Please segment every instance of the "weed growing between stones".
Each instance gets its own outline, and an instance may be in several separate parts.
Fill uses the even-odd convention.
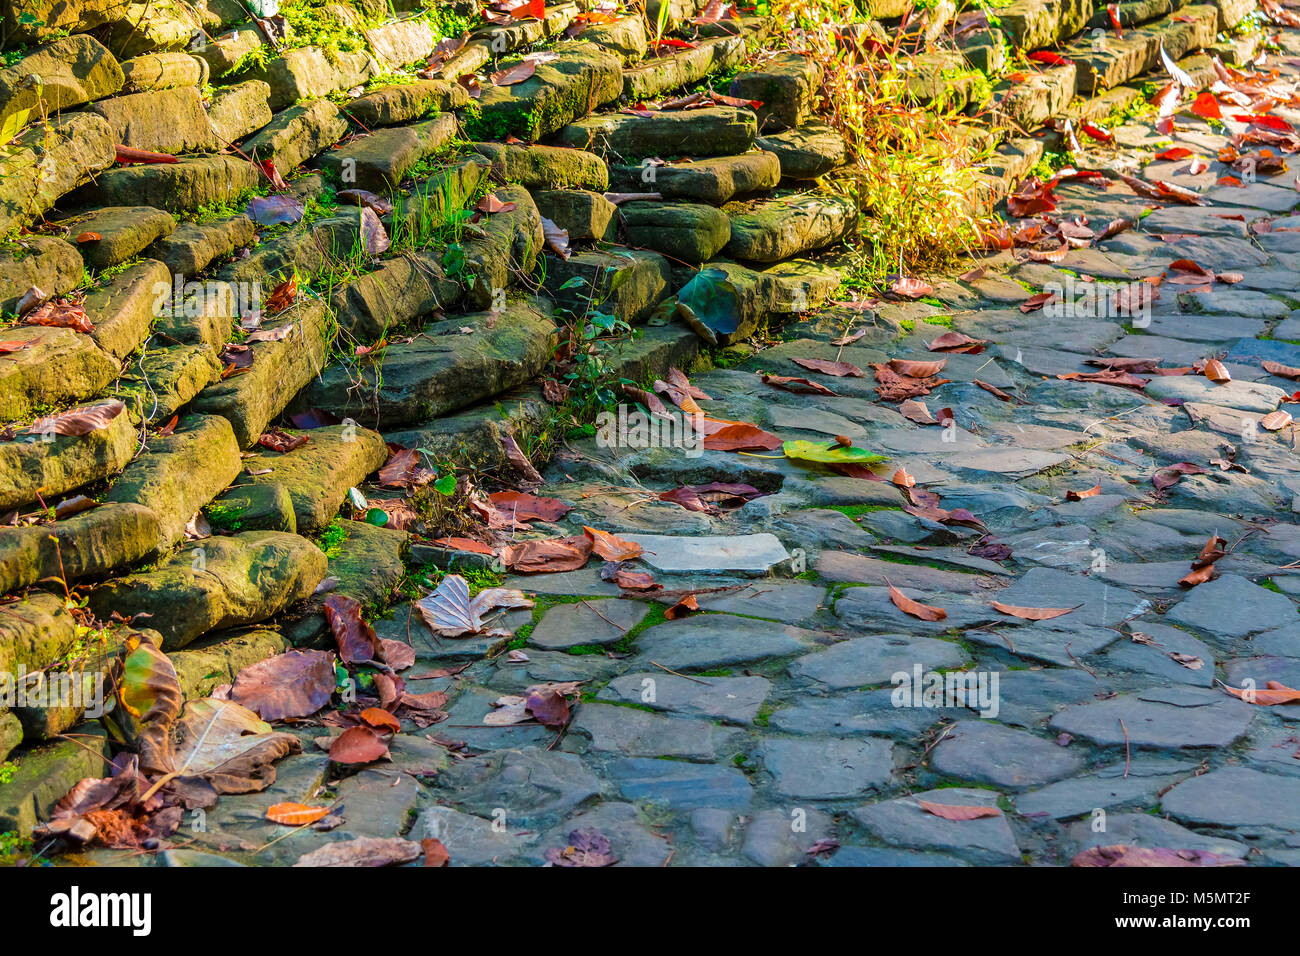
[[[818,114],[845,137],[850,162],[845,173],[825,182],[826,188],[853,198],[864,214],[852,268],[854,284],[879,286],[887,275],[939,270],[978,245],[979,227],[973,213],[977,179],[973,163],[980,149],[975,131],[959,118],[954,106],[943,106],[944,98],[928,107],[917,106],[910,91],[901,33],[887,47],[866,29],[871,19],[862,10],[831,0],[773,0],[759,9],[772,17],[773,30],[767,42],[767,49],[807,51],[811,62],[821,65],[820,86],[816,93]],[[860,24],[865,29],[855,33],[852,24]]]

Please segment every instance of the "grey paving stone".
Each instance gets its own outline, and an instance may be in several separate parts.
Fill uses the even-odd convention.
[[[688,810],[706,807],[725,808],[744,808],[749,806],[753,796],[750,784],[744,773],[733,768],[648,758],[626,758],[612,761],[606,766],[610,779],[623,797],[639,805],[656,805],[678,810]]]
[[[605,645],[619,642],[648,613],[648,606],[640,601],[617,600],[593,600],[557,605],[548,609],[529,636],[528,644],[550,650],[561,650],[583,645]]]
[[[861,796],[868,791],[882,788],[890,781],[893,769],[892,745],[888,741],[876,739],[825,739],[800,737],[765,739],[758,750],[766,769],[773,775],[775,792],[787,797],[828,800]]]
[[[640,544],[646,552],[641,560],[653,568],[665,572],[723,572],[765,574],[775,565],[790,560],[790,555],[775,536],[770,534],[689,537],[642,534],[625,534],[624,539]]]
[[[1083,758],[1058,744],[1024,731],[1001,726],[992,721],[967,719],[954,724],[930,753],[930,766],[936,772],[965,780],[991,784],[1008,789],[1021,789],[1044,784],[1076,772],[1083,767]]]
[[[961,667],[968,659],[961,646],[952,642],[928,638],[910,638],[896,634],[877,637],[855,638],[835,644],[829,648],[800,658],[792,663],[789,669],[791,676],[809,678],[834,689],[852,688],[891,683],[895,674],[903,673],[910,679],[915,666],[919,664],[924,671]]]
[[[1246,734],[1255,715],[1254,707],[1217,691],[1202,688],[1174,687],[1155,688],[1066,709],[1051,721],[1052,729],[1086,738],[1101,746],[1140,748],[1162,750],[1227,747]]]
[[[752,724],[772,687],[771,681],[759,676],[711,677],[691,679],[657,671],[623,675],[610,681],[598,694],[598,699],[632,703],[684,716],[712,718],[743,725]]]
[[[738,741],[741,731],[734,729],[727,730],[712,722],[693,719],[661,716],[632,707],[590,702],[580,706],[570,726],[572,731],[589,738],[591,750],[622,754],[628,756],[665,756],[704,761],[713,761],[731,750]]]
[[[1169,620],[1221,638],[1241,637],[1294,624],[1300,622],[1294,602],[1285,596],[1256,585],[1237,575],[1225,574],[1194,589],[1167,614]]]
[[[985,789],[950,788],[924,792],[857,808],[850,812],[854,819],[876,838],[895,847],[948,853],[978,865],[1009,865],[1021,862],[1021,851],[1004,814],[964,821],[951,821],[923,810],[918,801],[951,806],[995,807],[998,795]]]
[[[629,662],[629,666],[638,669],[658,669],[654,665],[676,671],[712,669],[790,656],[807,651],[818,638],[818,634],[789,625],[722,614],[709,614],[659,624],[642,631],[637,637],[635,645],[637,653]]]

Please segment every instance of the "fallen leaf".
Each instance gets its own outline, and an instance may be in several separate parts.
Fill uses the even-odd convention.
[[[893,604],[906,614],[925,621],[934,622],[946,619],[947,615],[946,611],[942,608],[926,605],[909,598],[886,578],[890,597]]]
[[[1002,811],[998,807],[937,804],[923,800],[917,799],[918,806],[925,811],[941,818],[953,821],[966,821],[989,817],[997,817],[1002,815]]]
[[[593,543],[585,534],[562,538],[524,541],[507,547],[502,551],[501,557],[507,567],[518,573],[551,573],[575,570],[585,565],[591,553]]]
[[[1008,605],[994,600],[991,604],[998,612],[1022,619],[1040,621],[1060,617],[1077,609],[1083,605],[1068,608],[1039,608]]]
[[[587,526],[583,526],[583,532],[592,542],[592,551],[605,560],[618,562],[634,559],[642,555],[643,549],[641,545],[622,539],[603,531]]]
[[[688,594],[681,598],[674,604],[665,610],[665,617],[669,620],[673,620],[681,618],[700,610],[697,600],[694,594]]]
[[[764,383],[783,390],[798,394],[818,394],[832,396],[837,394],[823,385],[813,382],[807,378],[760,373],[760,379]]]
[[[706,450],[737,451],[773,450],[782,446],[782,440],[777,436],[754,425],[745,423],[729,423],[705,436],[703,443]]]
[[[802,367],[825,374],[838,377],[848,376],[855,377],[860,377],[864,374],[861,369],[851,363],[811,358],[792,358],[793,362]]]
[[[1276,681],[1266,681],[1264,689],[1233,688],[1226,685],[1222,685],[1226,692],[1247,702],[1262,706],[1274,706],[1300,702],[1300,691],[1289,687]]]
[[[1271,431],[1277,431],[1293,423],[1291,414],[1284,410],[1280,409],[1263,417],[1260,421],[1260,426],[1266,430]]]
[[[287,802],[271,805],[266,812],[266,818],[272,822],[293,826],[305,826],[325,817],[330,811],[330,807],[312,807],[297,803]]]
[[[380,867],[410,862],[420,857],[423,851],[422,844],[399,838],[360,837],[352,840],[332,842],[304,855],[295,863],[294,867]]]
[[[1200,850],[1156,848],[1122,844],[1093,847],[1076,854],[1071,860],[1070,867],[1216,867],[1243,866],[1247,862],[1242,859]]]
[[[388,744],[371,728],[359,725],[344,730],[331,744],[329,751],[330,760],[337,763],[350,764],[366,764],[389,756]]]
[[[270,721],[309,716],[329,704],[336,685],[333,653],[319,650],[291,650],[248,666],[239,672],[230,689],[230,699],[257,713],[263,720]]]
[[[484,616],[497,607],[520,608],[532,607],[533,603],[520,590],[503,588],[486,588],[471,598],[467,581],[460,575],[453,574],[445,576],[432,594],[418,601],[416,605],[429,628],[436,636],[452,638],[481,633],[485,629]]]
[[[80,437],[108,427],[125,409],[124,403],[118,399],[101,404],[84,406],[38,419],[25,430],[32,434]]]
[[[1077,501],[1099,495],[1101,492],[1101,485],[1098,484],[1092,488],[1081,491],[1067,490],[1066,495],[1066,501]]]

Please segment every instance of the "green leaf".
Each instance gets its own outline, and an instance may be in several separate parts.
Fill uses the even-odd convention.
[[[0,124],[0,146],[4,146],[14,139],[25,125],[32,111],[30,107],[15,112],[5,117]]]
[[[455,490],[457,481],[454,475],[446,475],[433,482],[433,486],[438,493],[444,496],[449,496],[453,494]]]
[[[586,280],[580,276],[574,276],[564,282],[557,291],[562,291],[567,289],[580,287],[586,284]]]
[[[830,464],[869,464],[886,460],[888,456],[872,453],[855,446],[844,447],[827,443],[800,440],[784,442],[783,451],[787,458]]]
[[[385,526],[389,520],[388,514],[380,508],[371,508],[365,513],[364,520],[370,524],[379,527]]]

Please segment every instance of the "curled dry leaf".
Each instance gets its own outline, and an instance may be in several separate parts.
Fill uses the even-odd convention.
[[[693,594],[687,594],[663,612],[668,620],[675,620],[689,615],[700,610],[696,596]]]
[[[410,862],[420,857],[423,851],[422,844],[400,838],[361,837],[352,840],[332,842],[300,857],[294,867],[380,867]]]
[[[459,575],[453,574],[442,579],[434,593],[417,602],[417,607],[432,632],[439,636],[452,638],[481,633],[485,629],[484,616],[496,607],[520,608],[533,607],[533,602],[516,589],[486,588],[471,598],[467,581]]]
[[[783,390],[799,394],[818,394],[832,396],[837,394],[823,385],[813,382],[807,378],[760,373],[760,378],[764,383]]]
[[[642,571],[636,571],[625,568],[618,562],[609,561],[603,566],[601,572],[602,580],[611,581],[624,590],[644,592],[645,591],[661,590],[663,586],[655,581],[650,573]]]
[[[900,610],[909,615],[925,621],[934,622],[946,619],[947,615],[945,610],[938,607],[926,605],[909,598],[885,578],[891,600]]]
[[[897,374],[918,379],[925,379],[937,375],[946,365],[947,359],[942,359],[935,361],[921,361],[901,359],[890,359],[888,363],[889,368]]]
[[[1271,374],[1281,377],[1291,379],[1300,379],[1300,368],[1289,366],[1276,362],[1268,360],[1261,361],[1262,368]]]
[[[570,258],[569,237],[567,231],[546,217],[541,217],[545,242],[554,252],[566,260]]]
[[[988,341],[976,339],[956,331],[950,331],[940,336],[928,344],[928,350],[934,352],[951,352],[976,354],[982,351]]]
[[[1217,384],[1223,384],[1231,381],[1231,376],[1223,363],[1216,359],[1210,359],[1206,361],[1203,372],[1204,376]]]
[[[1053,619],[1072,612],[1083,605],[1078,605],[1068,608],[1038,608],[1009,605],[996,601],[990,602],[993,608],[1001,613],[1023,619],[1039,621]]]
[[[88,317],[82,305],[78,302],[60,300],[46,303],[28,312],[23,316],[22,324],[67,328],[86,335],[92,333],[95,327]]]
[[[550,522],[557,521],[572,510],[571,506],[559,499],[551,497],[540,497],[525,492],[503,491],[490,494],[488,499],[494,507],[518,521],[540,520]]]
[[[399,721],[388,711],[381,708],[371,707],[363,710],[360,715],[362,720],[370,726],[378,729],[399,733],[401,729]]]
[[[1263,417],[1260,421],[1260,426],[1266,430],[1271,431],[1277,431],[1292,424],[1292,416],[1285,410],[1280,409]]]
[[[585,565],[591,553],[592,541],[585,534],[563,538],[525,541],[506,547],[501,555],[506,566],[517,573],[551,573],[575,570]]]
[[[1081,491],[1067,490],[1066,497],[1066,501],[1078,501],[1099,495],[1101,491],[1101,485],[1098,484],[1092,488]]]
[[[592,551],[605,560],[619,562],[634,559],[642,555],[643,549],[641,545],[617,537],[609,533],[587,526],[583,526],[583,532],[592,541]]]
[[[917,803],[924,811],[947,820],[958,821],[965,821],[989,817],[1001,816],[1002,812],[999,808],[986,806],[950,805],[940,804],[918,799]]]
[[[1196,559],[1192,563],[1191,567],[1196,570],[1212,564],[1226,555],[1226,540],[1216,535],[1211,536]]]
[[[1143,847],[1127,844],[1118,844],[1108,846],[1092,847],[1072,857],[1070,867],[1112,867],[1119,868],[1142,867],[1224,867],[1245,865],[1246,860],[1201,850]]]
[[[863,376],[862,370],[853,364],[846,362],[826,360],[814,358],[792,358],[793,362],[802,367],[825,374],[838,377],[846,376],[859,377]]]
[[[309,716],[329,703],[336,686],[333,653],[317,650],[293,650],[250,665],[240,671],[230,690],[230,699],[257,713],[263,720],[270,721]]]
[[[1162,492],[1176,484],[1184,477],[1190,475],[1199,475],[1205,473],[1205,468],[1189,462],[1180,462],[1157,470],[1152,477],[1152,482],[1158,492]]]
[[[37,419],[27,430],[30,434],[73,436],[80,437],[108,427],[126,409],[124,404],[120,399],[97,405],[85,406]]]
[[[382,660],[382,646],[372,627],[361,618],[361,603],[354,599],[342,594],[331,594],[324,602],[325,614],[339,650],[340,658],[346,663],[363,663],[374,660]]]
[[[1252,703],[1261,706],[1275,706],[1300,702],[1300,690],[1296,690],[1276,681],[1265,681],[1265,689],[1251,688],[1234,688],[1223,684],[1223,689],[1228,693],[1248,703]]]
[[[990,393],[1000,400],[1006,402],[1013,402],[1014,398],[1008,393],[990,384],[978,379],[974,379],[973,384]]]

